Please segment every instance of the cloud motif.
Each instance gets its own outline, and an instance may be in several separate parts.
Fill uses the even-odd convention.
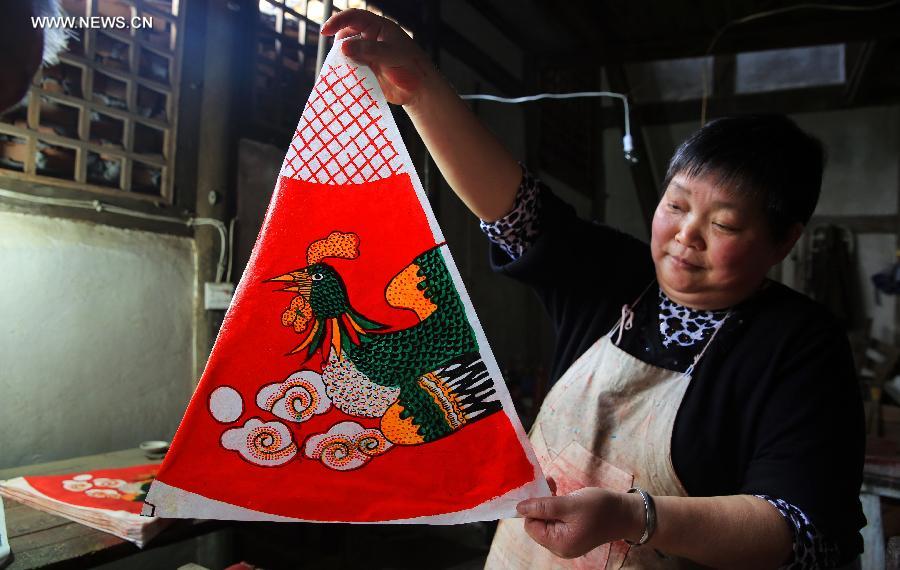
[[[103,478],[94,478],[93,481],[93,485],[97,487],[118,489],[126,485],[126,481],[121,479]]]
[[[215,420],[221,423],[230,423],[235,421],[243,414],[243,400],[239,392],[230,386],[220,386],[211,392],[208,403],[208,407]]]
[[[288,421],[300,423],[305,421],[317,414],[325,413],[331,408],[332,402],[326,393],[326,389],[320,374],[307,370],[294,373],[282,382],[270,384],[262,387],[258,393],[256,399],[257,405],[262,409],[272,412],[275,416]]]
[[[63,488],[68,491],[75,492],[82,492],[92,488],[93,484],[85,480],[64,480],[62,483]]]
[[[121,494],[117,490],[109,488],[92,488],[84,491],[85,495],[89,496],[93,498],[104,499],[121,499]]]
[[[119,499],[123,498],[120,490],[122,490],[127,486],[127,482],[121,479],[103,478],[102,477],[94,478],[89,474],[81,474],[62,482],[62,486],[65,490],[73,492],[82,492],[87,496],[98,499]]]
[[[297,452],[297,447],[293,440],[292,433],[286,425],[278,421],[264,422],[256,418],[251,418],[241,427],[228,430],[223,433],[220,441],[224,448],[237,452],[246,460],[257,465],[266,467],[282,465],[294,458]]]
[[[325,433],[314,435],[307,439],[305,446],[305,455],[310,458],[318,460],[327,467],[334,470],[343,471],[355,469],[364,466],[371,458],[386,452],[392,445],[379,429],[365,428],[356,422],[348,421],[338,423],[333,426]]]

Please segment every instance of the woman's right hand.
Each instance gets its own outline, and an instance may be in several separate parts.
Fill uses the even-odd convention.
[[[438,77],[438,73],[426,55],[398,24],[368,11],[359,9],[348,9],[333,16],[325,22],[321,30],[323,36],[336,35],[336,40],[358,35],[348,40],[342,45],[342,53],[350,59],[369,66],[374,73],[388,102],[413,108],[423,94]]]

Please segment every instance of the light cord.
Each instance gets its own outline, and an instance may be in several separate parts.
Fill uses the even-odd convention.
[[[471,94],[459,96],[464,100],[483,100],[507,104],[518,104],[546,99],[563,99],[605,97],[615,98],[622,101],[624,114],[624,135],[622,140],[625,157],[628,161],[634,163],[638,161],[634,153],[633,141],[631,133],[630,118],[630,109],[627,96],[621,93],[605,91],[582,91],[580,92],[558,93],[541,93],[533,95],[514,97],[503,97],[486,94]]]

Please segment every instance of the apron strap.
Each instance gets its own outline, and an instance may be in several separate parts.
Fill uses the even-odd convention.
[[[621,342],[624,331],[632,329],[634,317],[634,307],[640,302],[643,297],[656,281],[654,279],[648,285],[631,305],[626,304],[622,305],[620,318],[608,334],[610,338],[615,334],[614,344],[618,346]],[[694,358],[690,366],[685,370],[684,374],[690,376],[725,323],[732,314],[730,309],[723,319],[718,325],[703,348]]]
[[[618,333],[616,338],[615,343],[618,346],[622,338],[623,332],[625,330],[631,330],[633,323],[634,311],[626,304],[621,307],[621,315],[617,325],[618,329]]]
[[[624,330],[630,330],[633,325],[633,319],[634,313],[633,309],[640,301],[655,282],[653,279],[645,288],[637,298],[630,306],[626,304],[622,306],[620,318],[611,330],[608,336],[611,338],[618,328],[618,332],[614,344],[618,346],[621,340],[622,336]]]
[[[684,374],[688,376],[691,376],[695,367],[704,355],[716,336],[719,332],[732,313],[730,309],[720,322],[701,351],[694,357],[693,361]]]

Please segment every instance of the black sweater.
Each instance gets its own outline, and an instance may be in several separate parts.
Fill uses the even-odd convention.
[[[865,444],[863,409],[849,345],[840,327],[823,306],[781,284],[770,282],[758,294],[734,308],[696,369],[676,416],[671,445],[674,468],[691,496],[750,494],[778,497],[802,509],[821,532],[838,544],[842,563],[863,551],[859,529],[866,525],[859,500]],[[616,230],[576,218],[573,208],[548,191],[542,194],[541,229],[538,240],[513,262],[498,246],[491,246],[491,263],[495,270],[530,285],[542,301],[556,329],[557,342],[552,370],[554,381],[602,335],[608,333],[619,317],[623,303],[631,304],[656,277],[648,245]],[[635,309],[634,328],[624,333],[621,347],[641,360],[673,370],[684,370],[688,362],[677,362],[662,352],[647,347],[659,346],[655,283]]]

